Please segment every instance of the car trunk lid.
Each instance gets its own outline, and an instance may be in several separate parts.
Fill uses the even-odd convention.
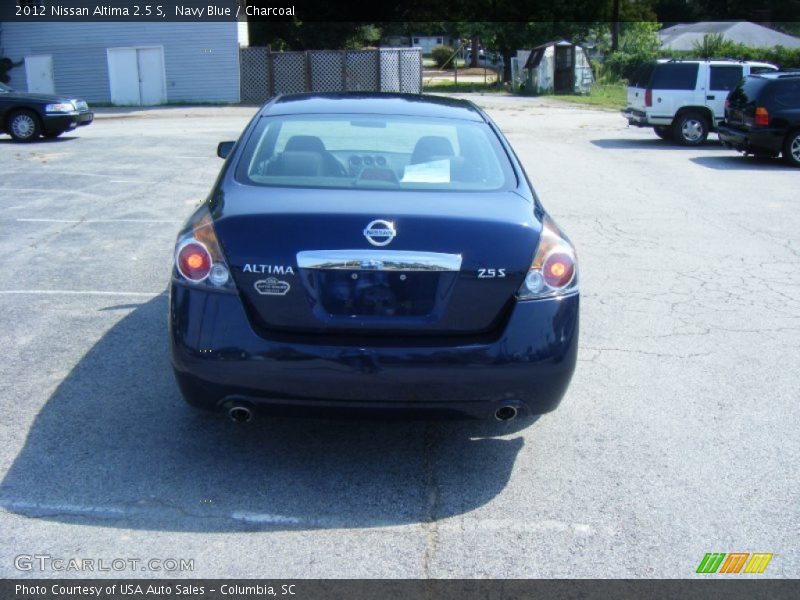
[[[529,268],[541,229],[530,202],[514,193],[388,192],[247,188],[241,188],[239,198],[227,197],[221,213],[215,220],[215,228],[242,299],[256,329],[321,333],[439,335],[459,335],[491,331],[503,318]]]
[[[726,115],[726,123],[731,126],[746,129],[751,129],[755,123],[755,114],[759,97],[762,95],[762,91],[768,82],[766,79],[756,76],[752,76],[744,79],[734,88],[728,96],[725,115]]]
[[[654,65],[645,65],[636,71],[634,75],[631,79],[629,87],[627,89],[627,108],[644,112],[647,107],[645,99],[650,78],[652,74]]]

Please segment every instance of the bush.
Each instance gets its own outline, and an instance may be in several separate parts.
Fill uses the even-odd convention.
[[[677,51],[663,50],[658,52],[640,48],[633,51],[623,49],[609,55],[596,71],[599,75],[598,81],[602,83],[612,83],[623,80],[630,80],[638,68],[659,58],[689,59],[708,58],[759,61],[774,64],[782,69],[800,68],[800,50],[778,46],[771,48],[757,48],[734,43],[717,36],[706,36],[702,42],[696,43],[693,51]]]
[[[440,45],[432,48],[431,55],[437,66],[440,69],[444,68],[445,64],[448,60],[447,68],[453,68],[453,60],[450,60],[455,51],[452,47]]]
[[[642,52],[632,53],[621,51],[612,54],[605,60],[600,71],[600,80],[604,83],[612,83],[624,80],[630,81],[638,69],[647,64],[656,60],[657,56],[655,53]]]

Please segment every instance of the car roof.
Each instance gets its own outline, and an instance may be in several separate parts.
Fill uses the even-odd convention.
[[[730,65],[745,64],[755,66],[768,67],[772,69],[777,69],[777,67],[773,64],[761,61],[730,59],[674,59],[666,58],[666,59],[657,59],[657,64],[696,64],[701,64],[706,63],[712,65]]]
[[[752,74],[751,77],[760,77],[764,79],[774,80],[788,78],[786,79],[796,78],[800,78],[800,70],[788,70],[782,71],[767,72],[755,74]]]
[[[264,105],[260,112],[261,116],[316,114],[367,114],[435,117],[476,121],[485,121],[483,114],[473,103],[465,100],[418,94],[384,93],[357,93],[310,93],[279,96]]]

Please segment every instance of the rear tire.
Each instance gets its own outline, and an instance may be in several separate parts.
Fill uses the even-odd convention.
[[[23,109],[12,112],[7,121],[6,129],[13,139],[20,142],[29,142],[38,138],[41,132],[41,127],[38,116],[34,112]]]
[[[669,127],[665,126],[655,126],[654,131],[657,136],[664,140],[668,140],[669,141],[673,139],[673,131]]]
[[[679,115],[674,122],[672,127],[674,139],[680,144],[688,146],[697,146],[701,145],[706,141],[709,131],[709,124],[708,119],[698,112],[691,111]]]
[[[782,154],[785,161],[789,164],[796,167],[800,167],[800,130],[797,130],[790,133],[785,140]]]

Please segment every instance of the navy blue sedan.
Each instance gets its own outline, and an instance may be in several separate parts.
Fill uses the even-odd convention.
[[[576,259],[573,246],[544,210],[507,140],[486,114],[470,102],[427,96],[384,94],[321,94],[278,97],[263,106],[236,142],[221,142],[217,153],[226,160],[213,190],[178,235],[170,294],[169,320],[172,362],[181,392],[191,405],[227,413],[234,421],[248,421],[258,412],[306,414],[394,413],[415,416],[453,416],[505,420],[552,411],[559,404],[573,374],[577,352],[579,301]]]

